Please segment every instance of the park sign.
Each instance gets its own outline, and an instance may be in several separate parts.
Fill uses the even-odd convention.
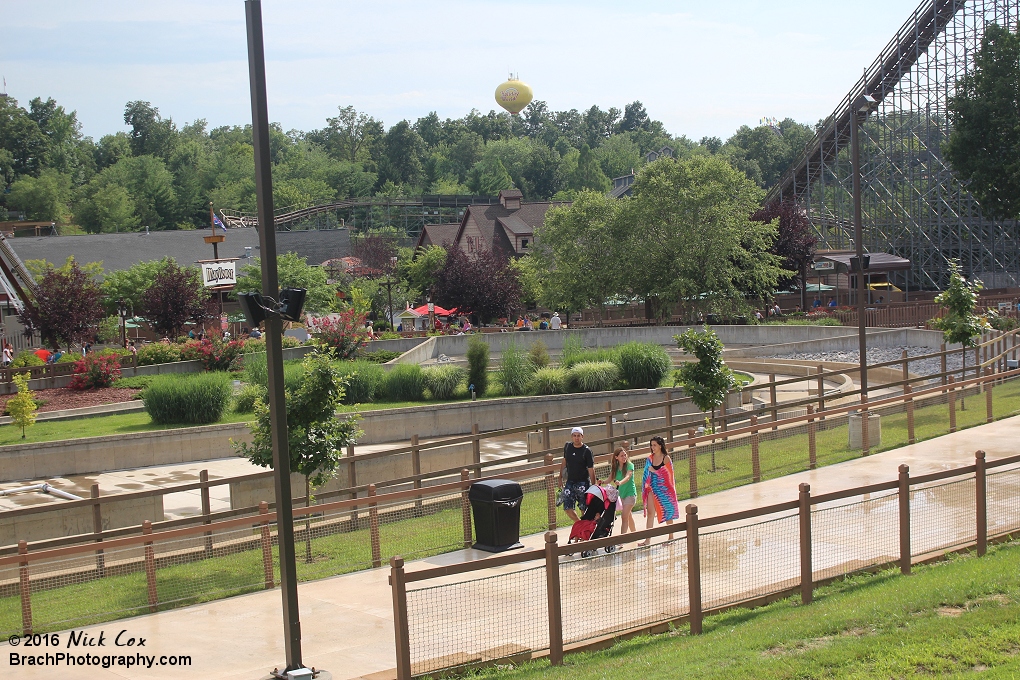
[[[236,283],[236,263],[234,258],[229,260],[200,261],[202,273],[203,283],[205,287],[233,287]]]
[[[835,263],[830,260],[821,260],[813,263],[812,267],[816,271],[831,271],[835,269]]]

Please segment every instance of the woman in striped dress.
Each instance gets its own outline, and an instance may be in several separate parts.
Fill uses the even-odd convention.
[[[652,528],[656,519],[660,523],[672,524],[679,516],[679,509],[675,486],[675,481],[672,463],[666,452],[665,440],[661,437],[652,437],[649,444],[651,454],[646,461],[644,469],[642,498],[646,520],[646,529]],[[649,540],[639,542],[639,545],[647,545]],[[654,508],[654,512],[650,512],[650,508]]]

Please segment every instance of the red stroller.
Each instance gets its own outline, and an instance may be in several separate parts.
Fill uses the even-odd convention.
[[[567,544],[577,543],[611,536],[615,520],[616,502],[618,498],[618,492],[615,487],[594,485],[587,490],[586,497],[586,508],[581,518],[572,525],[571,531]],[[581,557],[588,557],[596,554],[597,550],[582,550]],[[605,550],[608,555],[616,550],[616,546],[607,546]]]

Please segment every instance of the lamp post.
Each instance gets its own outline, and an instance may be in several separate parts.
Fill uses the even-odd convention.
[[[126,323],[127,307],[123,298],[119,298],[117,310],[121,323],[121,341],[122,347],[127,347],[126,334]]]
[[[864,253],[861,199],[861,176],[859,128],[868,115],[877,108],[879,102],[869,95],[861,94],[855,101],[852,107],[851,141],[853,212],[856,257],[852,258],[852,269],[856,273],[860,364],[861,401],[866,399],[868,390],[867,375],[866,303],[867,299],[866,293],[865,272],[868,267],[868,260]]]

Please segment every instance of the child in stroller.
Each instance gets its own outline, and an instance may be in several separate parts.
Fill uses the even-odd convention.
[[[586,508],[581,518],[576,522],[572,526],[568,544],[575,543],[607,537],[611,535],[615,520],[616,506],[619,494],[615,486],[606,482],[600,481],[586,490]],[[597,550],[582,550],[581,557],[588,557],[596,554]],[[607,554],[615,551],[616,546],[607,546],[605,550]]]

